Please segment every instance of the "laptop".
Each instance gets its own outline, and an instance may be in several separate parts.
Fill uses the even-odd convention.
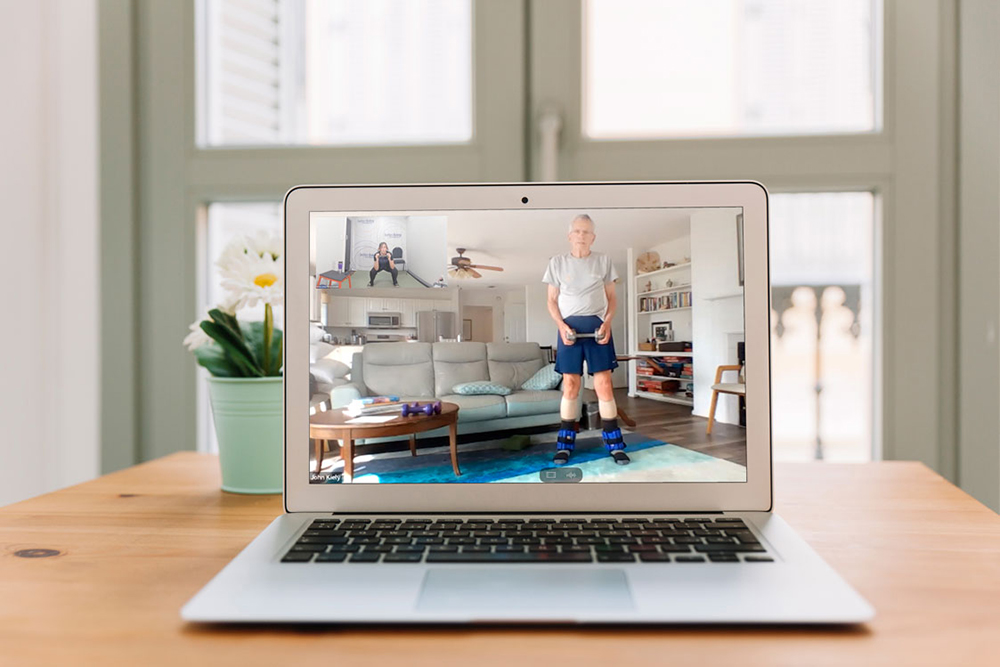
[[[285,196],[285,377],[284,512],[182,608],[183,619],[195,622],[445,623],[860,623],[873,618],[873,609],[773,511],[769,353],[768,196],[756,182],[296,186]]]

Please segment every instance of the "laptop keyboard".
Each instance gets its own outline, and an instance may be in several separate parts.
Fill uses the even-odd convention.
[[[551,519],[529,518],[412,519],[351,517],[315,519],[280,560],[285,563],[607,563],[772,562],[773,558],[740,518],[571,518]]]

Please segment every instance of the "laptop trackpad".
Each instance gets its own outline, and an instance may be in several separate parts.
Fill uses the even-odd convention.
[[[598,611],[602,613],[633,610],[633,603],[625,574],[622,570],[604,569],[531,568],[522,570],[511,568],[476,567],[456,569],[432,569],[426,573],[417,606],[418,611],[429,613],[447,613],[466,612],[478,617],[489,617],[493,614],[504,616],[522,611],[529,615],[563,613],[572,616]]]

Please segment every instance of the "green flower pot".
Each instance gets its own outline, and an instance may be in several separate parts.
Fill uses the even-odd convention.
[[[223,491],[246,494],[277,494],[283,491],[283,381],[283,377],[249,378],[231,378],[209,377],[209,390],[219,448]]]

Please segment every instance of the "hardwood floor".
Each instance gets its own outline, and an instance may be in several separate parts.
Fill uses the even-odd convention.
[[[618,404],[637,424],[634,430],[661,440],[746,466],[746,432],[744,428],[715,421],[712,435],[706,435],[707,419],[693,415],[690,407],[641,398],[628,398],[626,389],[615,389],[615,397]]]

